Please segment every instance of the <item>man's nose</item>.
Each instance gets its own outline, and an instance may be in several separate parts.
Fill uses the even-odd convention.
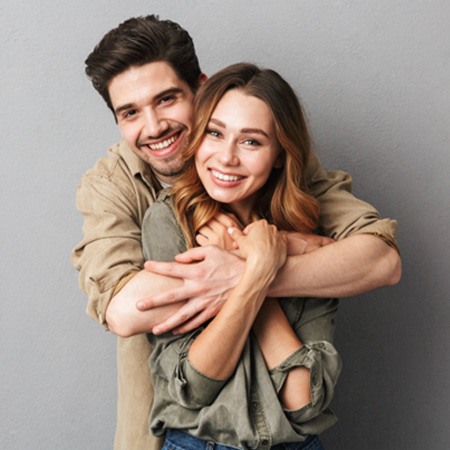
[[[146,110],[144,113],[144,133],[147,137],[156,138],[160,137],[169,127],[168,121],[163,118],[156,112],[152,110]]]

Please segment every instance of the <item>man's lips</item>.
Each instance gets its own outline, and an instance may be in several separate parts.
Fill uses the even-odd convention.
[[[181,142],[184,130],[180,130],[173,133],[169,136],[163,138],[159,140],[154,140],[147,142],[143,142],[139,147],[146,149],[146,151],[154,154],[157,156],[164,157],[169,155],[174,152],[178,149]]]
[[[178,137],[178,135],[179,134],[171,136],[171,137],[157,143],[151,144],[147,144],[150,149],[155,151],[164,149],[168,147],[176,141]]]

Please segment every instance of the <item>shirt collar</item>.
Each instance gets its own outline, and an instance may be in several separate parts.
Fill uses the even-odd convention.
[[[121,139],[119,146],[119,153],[129,168],[134,177],[140,177],[152,190],[159,191],[161,187],[160,183],[151,169],[149,165],[136,155],[124,139]]]

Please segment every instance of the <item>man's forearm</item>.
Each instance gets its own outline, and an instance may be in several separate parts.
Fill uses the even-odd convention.
[[[106,320],[109,330],[122,337],[128,337],[140,333],[151,332],[154,326],[169,318],[173,314],[180,309],[185,302],[179,302],[165,306],[155,307],[146,311],[141,311],[136,308],[136,303],[140,300],[147,298],[152,294],[159,293],[179,287],[182,282],[178,279],[158,275],[142,270],[127,282],[123,287],[111,300],[106,311]]]
[[[401,261],[398,252],[376,236],[362,234],[349,237],[306,254],[289,257],[286,263],[279,272],[269,291],[269,295],[275,297],[295,296],[300,297],[344,297],[356,295],[384,286],[396,284],[399,280],[401,275]]]

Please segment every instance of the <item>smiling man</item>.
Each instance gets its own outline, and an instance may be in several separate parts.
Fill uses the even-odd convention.
[[[160,333],[176,329],[179,333],[191,330],[215,315],[242,275],[242,260],[213,246],[191,249],[175,263],[148,263],[145,271],[141,242],[141,225],[145,213],[161,188],[172,184],[183,168],[182,152],[191,124],[195,91],[205,78],[200,69],[191,38],[178,24],[151,15],[128,20],[106,34],[86,60],[86,73],[113,113],[123,138],[83,176],[77,191],[77,206],[83,217],[83,238],[73,251],[72,260],[80,275],[80,287],[88,296],[88,314],[120,337],[118,341],[118,412],[115,450],[157,449],[160,443],[148,433],[148,419],[152,398],[152,387],[147,361],[151,350],[144,332]],[[350,195],[351,177],[343,172],[326,172],[313,154],[305,169],[304,177],[311,194],[319,200],[321,207],[320,226],[323,233],[337,240],[333,243],[316,236],[300,236],[306,247],[305,254],[289,258],[270,288],[270,296],[339,297],[353,295],[397,282],[400,276],[400,262],[395,239],[396,222],[389,219],[382,219],[374,208]],[[207,235],[197,238],[202,245],[208,244]]]
[[[179,78],[172,67],[163,61],[146,64],[139,67],[132,67],[113,78],[109,85],[109,93],[119,128],[123,137],[130,145],[135,154],[149,165],[159,180],[164,183],[170,184],[176,176],[180,174],[184,166],[181,156],[181,149],[191,122],[194,93],[186,82]],[[133,92],[129,91],[129,86],[134,86]]]

